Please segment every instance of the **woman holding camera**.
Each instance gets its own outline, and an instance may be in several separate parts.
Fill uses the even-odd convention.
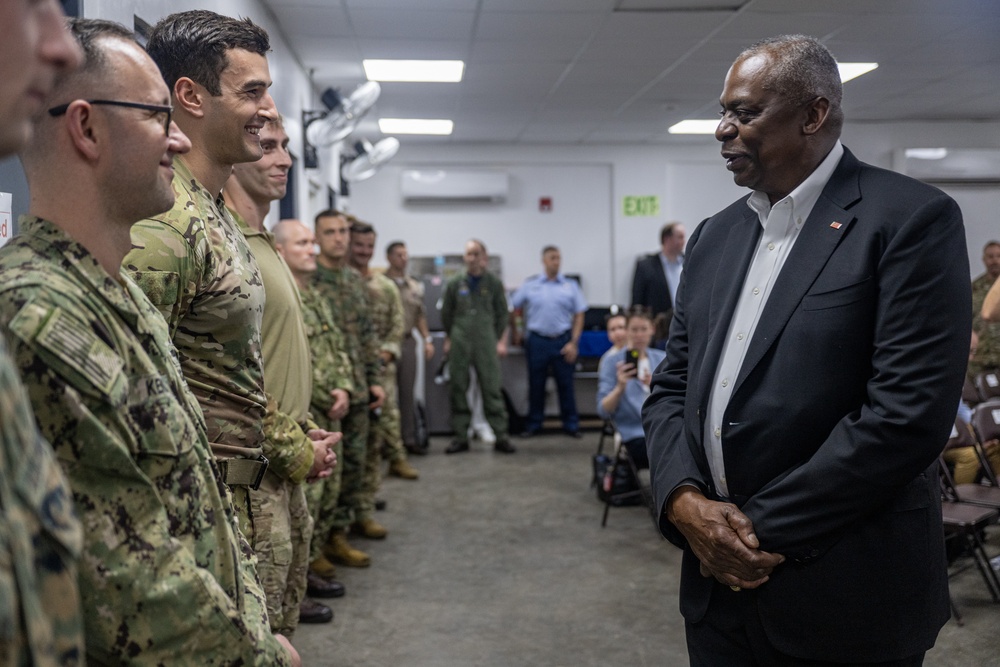
[[[654,331],[651,312],[643,308],[635,307],[628,313],[626,325],[627,347],[605,358],[600,371],[597,398],[597,411],[601,417],[613,420],[625,446],[637,468],[648,468],[648,460],[641,418],[641,408],[648,394],[652,372],[665,357],[665,352],[649,347]]]

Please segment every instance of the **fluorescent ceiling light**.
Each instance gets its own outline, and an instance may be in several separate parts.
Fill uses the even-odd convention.
[[[879,63],[870,62],[868,63],[859,62],[855,63],[845,62],[840,62],[838,65],[842,83],[858,77],[877,68]]]
[[[415,119],[383,118],[378,121],[379,127],[383,134],[413,134],[436,135],[450,135],[453,130],[453,121],[444,119]]]
[[[462,80],[464,71],[464,62],[460,60],[378,60],[364,59],[363,65],[367,78],[373,81],[404,82],[458,82]]]
[[[684,120],[668,128],[668,132],[672,134],[714,134],[720,122],[718,118],[706,120]]]
[[[905,157],[910,159],[933,160],[937,160],[944,159],[948,154],[947,148],[914,148],[914,149],[905,149]]]

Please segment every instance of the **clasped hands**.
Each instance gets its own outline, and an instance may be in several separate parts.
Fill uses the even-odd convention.
[[[706,577],[713,577],[722,584],[732,587],[750,589],[756,588],[767,582],[774,568],[784,562],[785,557],[778,554],[761,551],[758,539],[754,533],[752,521],[733,504],[709,500],[695,487],[685,486],[675,491],[670,497],[667,507],[667,517],[685,537],[693,552],[700,562],[700,573]]]
[[[306,433],[313,446],[314,455],[313,464],[307,476],[306,481],[311,483],[329,476],[337,463],[337,457],[332,447],[342,439],[342,432],[332,432],[321,429],[311,429]]]

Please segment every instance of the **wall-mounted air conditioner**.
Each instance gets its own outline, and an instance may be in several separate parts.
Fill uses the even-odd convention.
[[[894,164],[896,170],[917,179],[932,183],[993,183],[1000,182],[1000,150],[995,149],[912,148],[895,151]]]
[[[509,190],[509,176],[507,172],[492,170],[474,170],[445,168],[403,169],[401,176],[401,192],[404,202],[502,202],[507,198]]]

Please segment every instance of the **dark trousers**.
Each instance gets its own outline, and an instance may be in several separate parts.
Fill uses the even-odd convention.
[[[561,349],[571,339],[568,331],[557,337],[551,338],[529,332],[525,344],[529,383],[529,411],[526,427],[527,431],[539,431],[544,420],[545,400],[545,384],[550,373],[555,379],[557,385],[563,429],[569,432],[576,432],[579,428],[579,419],[575,399],[573,382],[574,374],[574,364],[566,363],[561,354]]]
[[[768,639],[761,624],[757,607],[756,595],[753,590],[731,591],[728,586],[715,582],[711,601],[705,617],[697,623],[686,622],[686,635],[691,667],[805,667],[919,667],[923,664],[924,652],[901,660],[871,663],[851,663],[804,659],[781,653]]]
[[[401,422],[401,435],[404,446],[411,447],[417,445],[416,439],[415,398],[414,386],[417,368],[417,341],[412,335],[403,339],[401,346],[401,356],[397,368],[397,384],[398,398]]]

